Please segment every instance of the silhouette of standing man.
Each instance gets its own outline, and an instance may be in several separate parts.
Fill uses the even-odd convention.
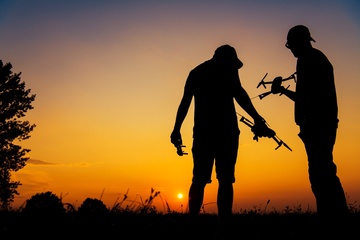
[[[337,217],[345,215],[348,210],[346,199],[343,188],[337,173],[337,167],[333,160],[333,148],[335,143],[338,124],[338,109],[336,92],[334,78],[333,67],[326,56],[319,50],[312,47],[311,41],[316,42],[311,36],[308,27],[301,25],[297,25],[290,29],[287,36],[287,41],[285,46],[290,49],[297,61],[296,68],[297,79],[295,92],[284,88],[281,84],[282,78],[277,76],[272,83],[271,90],[273,94],[281,93],[294,101],[295,105],[294,111],[295,121],[300,129],[299,136],[304,144],[308,159],[308,173],[312,191],[316,199],[317,214],[329,220],[333,216]]]
[[[176,147],[181,147],[182,141],[180,130],[181,126],[186,116],[193,97],[194,97],[194,115],[193,138],[192,152],[193,158],[193,172],[192,183],[189,190],[189,209],[190,219],[196,219],[200,212],[201,207],[203,203],[204,191],[206,184],[211,183],[211,176],[214,163],[216,175],[219,184],[217,196],[218,219],[220,224],[224,224],[229,223],[232,215],[233,193],[233,184],[235,181],[235,166],[237,155],[240,131],[238,127],[237,116],[234,103],[234,99],[254,120],[254,125],[252,130],[256,137],[272,137],[276,134],[272,129],[268,128],[264,120],[258,113],[254,107],[247,93],[241,85],[238,73],[243,64],[238,58],[235,49],[228,45],[222,45],[216,49],[212,58],[199,65],[190,72],[186,81],[183,96],[179,105],[173,130],[171,134],[171,142]]]

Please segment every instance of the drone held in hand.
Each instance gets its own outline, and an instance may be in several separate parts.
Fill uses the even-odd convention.
[[[266,84],[270,84],[274,82],[272,81],[264,81],[264,80],[266,77],[268,73],[266,73],[264,77],[262,79],[257,86],[258,89],[261,85],[265,88],[266,88]],[[282,82],[289,80],[294,79],[294,80],[296,84],[296,72],[294,73],[288,77],[283,79],[282,78]],[[252,99],[258,97],[260,98],[260,100],[269,95],[270,93],[271,95],[271,91],[267,91],[269,92],[265,92],[257,96],[252,98]],[[288,89],[290,85],[285,88]]]
[[[187,146],[182,145],[178,145],[177,147],[176,145],[177,153],[179,156],[188,155],[188,153],[184,152],[182,148]]]
[[[291,151],[292,151],[292,149],[276,135],[275,135],[272,137],[274,140],[278,145],[275,149],[276,150],[281,146],[283,145],[284,146]],[[251,128],[254,126],[254,123],[253,123],[248,119],[238,113],[241,117],[239,121],[242,122]],[[257,136],[254,136],[254,140],[258,140]]]

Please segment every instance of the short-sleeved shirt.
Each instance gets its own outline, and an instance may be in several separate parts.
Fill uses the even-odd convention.
[[[299,57],[297,61],[297,79],[296,88],[295,111],[295,122],[300,126],[326,126],[324,125],[336,126],[338,121],[338,109],[335,85],[334,79],[333,66],[322,52],[313,48],[303,56]]]
[[[215,136],[224,137],[228,136],[239,135],[240,131],[238,125],[234,101],[235,92],[241,87],[241,85],[237,69],[228,65],[222,64],[217,61],[211,59],[199,65],[190,72],[185,85],[185,91],[190,91],[194,97],[194,118],[193,137],[210,137]]]

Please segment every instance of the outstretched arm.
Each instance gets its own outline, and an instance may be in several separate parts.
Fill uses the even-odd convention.
[[[238,92],[235,96],[235,99],[240,106],[253,118],[254,122],[254,124],[252,128],[252,132],[255,134],[254,138],[256,141],[258,137],[266,137],[270,138],[275,136],[276,134],[275,132],[266,125],[266,121],[261,117],[253,105],[250,98],[245,90],[241,85]]]
[[[263,118],[261,117],[253,105],[251,100],[249,96],[245,90],[242,86],[240,86],[239,91],[236,93],[235,98],[236,101],[239,105],[241,107],[253,118],[254,122],[257,122],[262,121]]]

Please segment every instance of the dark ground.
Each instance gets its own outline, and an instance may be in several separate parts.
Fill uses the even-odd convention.
[[[26,214],[18,212],[1,212],[0,217],[0,239],[17,239],[21,238],[42,239],[133,239],[204,239],[208,240],[215,239],[284,239],[288,240],[295,239],[314,239],[323,240],[333,238],[344,240],[349,239],[360,239],[360,213],[352,213],[345,219],[335,219],[324,223],[318,219],[315,214],[302,214],[298,213],[290,214],[235,214],[231,225],[219,227],[216,214],[202,214],[196,223],[189,224],[187,215],[178,213],[164,214],[134,214],[128,213],[100,215],[81,215],[74,213],[67,213],[63,215],[55,216],[47,214]]]

